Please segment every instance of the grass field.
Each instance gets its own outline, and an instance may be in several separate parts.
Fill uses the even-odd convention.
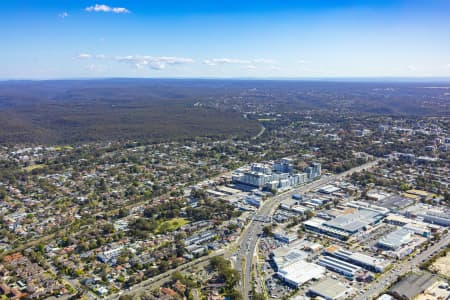
[[[71,146],[56,146],[58,147],[54,147],[56,151],[60,151],[64,149],[65,150],[73,150],[73,147]]]
[[[36,165],[32,165],[24,168],[24,170],[30,172],[36,169],[40,169],[45,167],[47,165],[43,164],[34,164]]]
[[[181,227],[182,226],[188,223],[189,222],[185,219],[183,218],[173,218],[175,219],[168,220],[164,222],[161,223],[156,230],[155,233],[165,232],[170,231],[174,231]]]

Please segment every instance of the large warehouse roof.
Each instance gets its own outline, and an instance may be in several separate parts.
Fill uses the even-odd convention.
[[[311,294],[320,296],[326,299],[326,300],[330,300],[343,299],[346,294],[350,293],[351,288],[347,288],[344,284],[336,280],[329,278],[327,278],[313,285],[308,289]]]
[[[371,224],[375,223],[383,217],[380,213],[369,210],[358,210],[353,213],[345,214],[338,216],[334,219],[324,223],[324,225],[349,232],[354,233],[361,230],[365,227]]]
[[[407,243],[411,240],[411,231],[408,230],[403,228],[394,231],[383,237],[378,241],[378,245],[380,245],[383,247],[395,250],[399,248],[403,245]]]
[[[324,267],[311,263],[309,263],[303,260],[301,260],[284,267],[277,272],[278,276],[288,283],[297,287],[313,279],[317,279],[322,277],[326,271]]]

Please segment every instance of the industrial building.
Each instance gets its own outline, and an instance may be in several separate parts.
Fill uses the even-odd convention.
[[[331,194],[341,190],[342,189],[333,185],[327,185],[322,187],[317,191],[324,194]]]
[[[365,231],[370,226],[376,225],[384,218],[384,214],[376,210],[363,208],[356,209],[352,212],[344,213],[337,216],[333,219],[326,221],[315,218],[308,221],[304,222],[305,227],[307,230],[316,232],[340,239],[345,239],[358,232]]]
[[[415,273],[411,274],[401,281],[397,283],[392,287],[390,288],[389,293],[393,295],[397,298],[406,299],[410,300],[415,298],[419,294],[423,292],[433,285],[436,282],[436,278],[431,274],[427,272],[420,273]]]
[[[277,271],[289,265],[298,261],[306,259],[308,255],[308,253],[304,251],[290,247],[282,247],[275,249],[271,254],[272,261],[273,261],[275,266],[275,270]]]
[[[385,220],[386,223],[395,225],[400,226],[418,235],[425,237],[430,237],[431,233],[431,228],[426,223],[419,221],[410,219],[400,215],[392,215],[394,214],[387,216]]]
[[[370,256],[360,253],[352,252],[348,250],[335,246],[331,246],[325,249],[324,255],[325,254],[333,257],[358,266],[370,271],[380,273],[384,271],[389,265],[389,263],[387,260],[379,258],[374,258]]]
[[[398,211],[406,207],[411,205],[414,201],[410,198],[404,197],[397,195],[391,195],[379,201],[377,201],[377,205],[388,209],[391,211]]]
[[[361,201],[357,201],[353,200],[355,201],[351,201],[346,204],[349,208],[350,207],[360,210],[366,210],[375,212],[380,214],[387,215],[390,211],[389,209],[384,207],[372,204],[367,202]]]
[[[353,289],[348,288],[342,283],[337,280],[329,278],[327,278],[311,286],[308,291],[309,295],[314,297],[317,296],[321,297],[326,300],[337,300],[346,299]]]
[[[374,225],[380,222],[384,217],[381,213],[374,211],[366,209],[359,209],[355,211],[355,212],[338,216],[334,219],[326,222],[325,225],[329,227],[344,231],[349,233],[354,234],[358,232],[366,230],[368,226]]]
[[[302,215],[306,213],[308,211],[312,209],[305,206],[299,204],[301,201],[293,199],[284,199],[280,204],[280,208],[294,213],[297,214]]]
[[[252,197],[254,196],[250,197],[246,197],[245,202],[250,205],[259,208],[261,204],[261,199],[256,197]]]
[[[277,271],[277,276],[287,284],[293,287],[298,288],[303,284],[313,279],[319,279],[323,277],[326,271],[324,267],[311,263],[307,262],[303,260],[299,260],[282,268]]]
[[[410,217],[414,217],[425,222],[442,226],[450,226],[450,209],[446,208],[439,208],[435,206],[428,205],[422,204],[417,204],[417,205],[407,208],[406,213],[405,211],[405,216]]]
[[[336,258],[329,256],[324,256],[319,259],[318,264],[326,268],[343,275],[351,279],[353,279],[358,272],[361,271],[361,267],[355,265]]]
[[[293,199],[286,199],[281,201],[280,206],[281,209],[290,210],[293,206],[301,204],[300,203],[300,201],[296,199],[292,198]]]
[[[376,246],[382,249],[395,251],[402,247],[404,245],[411,241],[412,236],[411,238],[412,233],[408,230],[403,228],[401,228],[394,231],[383,237],[377,242]]]
[[[288,232],[281,230],[275,230],[273,234],[275,239],[287,244],[291,243],[297,240],[298,239],[298,235],[294,232]]]
[[[326,226],[327,221],[319,218],[313,218],[303,223],[306,230],[309,231],[316,232],[318,233],[327,235],[327,236],[343,240],[345,240],[349,238],[351,234],[345,231]]]

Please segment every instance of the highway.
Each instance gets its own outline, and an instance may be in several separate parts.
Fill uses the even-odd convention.
[[[396,281],[398,277],[407,273],[411,271],[417,270],[419,266],[423,261],[427,261],[429,259],[438,252],[446,247],[450,242],[450,233],[442,236],[440,240],[433,245],[429,246],[429,248],[413,257],[411,260],[398,262],[392,269],[387,272],[383,274],[375,281],[371,284],[367,291],[360,295],[355,298],[355,300],[362,300],[373,299],[382,293],[386,287],[390,286],[394,282]]]
[[[251,291],[253,260],[255,253],[258,239],[265,225],[262,221],[251,220],[240,240],[238,251],[236,257],[235,269],[241,272],[241,281],[239,288],[244,299],[249,299],[249,294]],[[316,181],[311,182],[297,188],[279,194],[266,200],[256,213],[258,216],[271,217],[281,201],[291,198],[294,193],[304,193],[335,181],[344,177],[363,170],[371,168],[384,159],[378,159],[373,161],[351,169],[345,172],[335,175],[324,177]]]

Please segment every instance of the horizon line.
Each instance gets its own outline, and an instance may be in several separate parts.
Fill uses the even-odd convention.
[[[336,77],[200,77],[202,76],[194,77],[126,77],[116,76],[108,77],[79,77],[37,78],[10,78],[0,79],[0,82],[29,81],[37,82],[40,81],[68,81],[73,80],[86,81],[93,80],[91,81],[100,80],[230,80],[253,81],[332,81],[336,82],[343,81],[360,81],[364,82],[377,81],[402,82],[419,82],[424,81],[428,82],[433,81],[450,82],[450,76],[358,76]]]

